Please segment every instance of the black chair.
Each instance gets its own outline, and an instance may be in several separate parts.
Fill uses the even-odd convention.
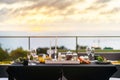
[[[7,71],[9,75],[9,80],[15,80],[13,79],[20,80],[58,80],[58,79],[61,75],[61,69],[58,67],[45,67],[33,66],[35,67],[29,66],[17,66],[13,67],[14,66],[10,67],[7,69]]]
[[[0,66],[0,78],[7,78],[8,76],[7,71],[6,73],[7,66]]]
[[[81,68],[77,67],[65,67],[63,68],[64,76],[69,80],[109,80],[109,79],[116,70],[116,68],[114,67],[79,67]]]
[[[112,78],[119,78],[120,80],[120,65],[116,65],[117,70],[112,76]]]
[[[8,80],[8,75],[6,71],[7,67],[8,66],[1,66],[0,64],[0,80]]]

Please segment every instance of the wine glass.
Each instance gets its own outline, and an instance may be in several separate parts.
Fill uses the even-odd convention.
[[[91,51],[90,47],[86,47],[86,53],[89,59],[91,52]]]
[[[30,62],[31,54],[29,52],[27,55],[28,62]]]
[[[38,57],[37,53],[36,55],[36,50],[34,48],[32,51],[31,49],[31,54],[33,58],[33,61],[37,61]]]
[[[92,46],[91,51],[92,58],[94,61],[95,51],[94,46],[93,48]]]

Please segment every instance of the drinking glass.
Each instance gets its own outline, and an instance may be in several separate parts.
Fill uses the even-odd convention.
[[[27,55],[28,62],[30,62],[31,54],[29,52]]]
[[[91,50],[88,46],[86,49],[86,52],[88,56],[89,57],[91,53]]]
[[[93,52],[94,54],[95,50],[92,46],[91,51],[92,54]]]
[[[95,50],[92,46],[91,51],[92,60],[94,60],[95,52]]]
[[[37,55],[35,50],[31,50],[31,54],[33,58],[33,61],[37,61],[38,59],[38,55]]]

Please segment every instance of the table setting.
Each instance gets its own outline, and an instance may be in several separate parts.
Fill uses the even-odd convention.
[[[87,65],[92,64],[100,64],[98,65],[102,64],[106,65],[109,64],[113,64],[113,61],[109,60],[107,60],[104,56],[96,55],[95,52],[94,48],[91,48],[87,47],[86,50],[86,55],[82,56],[78,56],[78,54],[74,52],[68,51],[66,53],[58,52],[57,51],[56,47],[54,51],[53,49],[51,52],[51,47],[50,49],[48,53],[49,54],[36,54],[35,50],[30,51],[30,53],[28,53],[26,58],[24,57],[25,58],[20,57],[14,61],[15,63],[22,64],[25,66],[30,65],[45,64],[79,64],[77,65],[82,64],[89,64]],[[54,53],[51,53],[52,51]]]
[[[105,63],[109,61],[105,57],[101,56],[97,56],[96,59],[90,58],[90,54],[88,57],[88,55],[82,56],[78,56],[77,53],[73,53],[69,51],[65,54],[60,53],[62,52],[55,53],[52,58],[52,55],[42,54],[37,55],[37,57],[35,58],[30,59],[30,56],[26,56],[28,57],[24,60],[23,58],[22,62],[14,62],[17,64],[12,64],[12,65],[8,67],[7,71],[10,77],[9,78],[10,80],[14,80],[14,77],[17,80],[26,80],[41,79],[41,78],[45,80],[58,80],[58,78],[59,78],[63,79],[60,77],[64,75],[68,80],[78,80],[76,79],[83,80],[108,80],[113,74],[117,70],[115,66],[110,63]],[[27,63],[24,62],[27,60]],[[22,77],[20,76],[24,76],[24,78]],[[93,57],[92,54],[91,56]],[[94,75],[96,76],[91,76]],[[87,74],[87,78],[86,76]],[[100,63],[97,63],[98,62]],[[43,76],[40,76],[41,75]]]

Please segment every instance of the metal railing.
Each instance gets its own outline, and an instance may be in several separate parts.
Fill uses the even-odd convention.
[[[78,39],[83,38],[120,38],[120,36],[0,36],[0,40],[2,38],[26,38],[28,40],[28,44],[27,47],[28,45],[28,50],[32,49],[31,48],[31,43],[32,45],[31,40],[33,38],[57,38],[55,37],[60,38],[74,38],[75,40],[75,46],[76,44],[75,49],[76,53],[78,53]]]

